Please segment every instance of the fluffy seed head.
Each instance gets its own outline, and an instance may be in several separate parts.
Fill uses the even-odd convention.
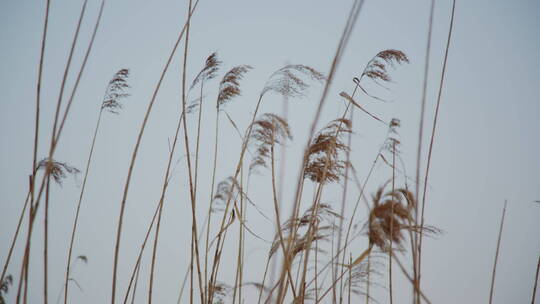
[[[102,103],[102,109],[106,110],[117,115],[123,106],[120,100],[125,98],[130,95],[124,91],[130,87],[127,81],[129,74],[129,69],[122,69],[117,72],[109,82],[107,87],[105,97]]]

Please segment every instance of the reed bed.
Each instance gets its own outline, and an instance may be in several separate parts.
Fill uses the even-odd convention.
[[[455,1],[453,5],[427,160],[422,159],[423,143],[434,4],[435,0],[431,2],[420,113],[416,176],[409,178],[399,145],[409,140],[400,136],[400,119],[379,115],[372,102],[382,107],[392,107],[374,88],[386,88],[394,83],[393,71],[410,62],[408,55],[398,49],[384,49],[374,54],[350,79],[351,91],[332,95],[331,89],[353,30],[362,10],[364,1],[353,1],[328,71],[324,73],[306,64],[288,64],[275,70],[260,87],[256,101],[245,100],[242,94],[244,83],[255,68],[245,63],[237,63],[227,70],[222,68],[230,63],[217,52],[202,57],[189,51],[191,20],[200,0],[187,4],[187,15],[156,83],[138,129],[119,204],[115,240],[111,246],[112,274],[103,274],[103,281],[111,281],[110,289],[104,288],[112,303],[153,303],[160,282],[157,278],[158,269],[169,267],[160,260],[160,232],[167,227],[165,222],[166,202],[180,204],[192,222],[181,223],[189,234],[189,259],[185,260],[186,272],[179,275],[178,303],[373,303],[379,302],[402,303],[394,294],[396,276],[406,279],[413,303],[430,303],[429,292],[421,285],[423,237],[440,234],[439,228],[427,224],[424,218],[430,166],[454,21]],[[51,188],[62,184],[63,179],[82,172],[68,163],[55,159],[55,153],[94,42],[106,4],[102,1],[94,29],[69,97],[66,80],[72,71],[72,58],[78,49],[80,27],[85,15],[87,0],[83,3],[64,71],[56,104],[47,156],[38,161],[38,148],[47,144],[38,140],[43,118],[40,114],[41,85],[50,5],[47,0],[43,30],[36,96],[34,152],[26,197],[0,279],[0,304],[5,302],[6,294],[16,292],[15,303],[29,303],[28,293],[42,292],[44,304],[58,291],[57,302],[72,303],[80,296],[68,293],[73,286],[81,287],[73,273],[74,265],[90,262],[86,255],[75,255],[80,217],[84,215],[85,190],[88,180],[92,179],[93,156],[101,129],[101,121],[121,112],[124,102],[131,102],[130,68],[119,69],[108,82],[104,81],[105,96],[96,106],[97,114],[77,202],[73,215],[62,287],[60,291],[50,290],[48,271],[48,223],[56,214],[49,214],[49,206],[53,199]],[[130,196],[130,187],[145,133],[162,84],[170,69],[180,75],[178,108],[160,191],[138,247],[126,282],[119,278],[119,260],[124,259],[122,242],[129,203],[136,198]],[[305,120],[308,131],[305,138],[297,138],[291,123],[300,114],[264,112],[264,105],[277,97],[284,99],[285,106],[314,92],[321,92],[318,100],[303,101],[314,113],[312,120]],[[367,167],[358,171],[354,166],[354,153],[360,148],[353,145],[352,138],[362,125],[371,122],[386,133]],[[42,200],[44,201],[43,226],[43,287],[29,286],[32,235],[41,228],[35,225]],[[224,124],[240,138],[231,172],[223,172],[223,151],[231,149],[232,141],[223,142]],[[168,188],[181,186],[173,179],[180,154],[183,161],[180,172],[187,197],[167,197]],[[330,121],[322,121],[321,113],[329,99],[338,100],[344,110]],[[297,142],[304,143],[300,160],[297,164],[285,165],[285,159],[291,158],[287,147]],[[262,259],[254,261],[246,250],[247,241],[259,242],[265,252]],[[294,176],[292,200],[282,193],[286,177]],[[202,67],[192,79],[187,71],[188,61],[202,62]],[[228,113],[229,104],[238,102],[245,103],[244,113]],[[490,295],[491,302],[500,243],[499,235]],[[275,233],[268,239],[259,229],[263,225],[270,226]],[[235,115],[245,115],[250,123],[243,126],[234,120]],[[264,199],[252,197],[253,188],[270,194]],[[11,256],[17,243],[25,249],[22,257]],[[331,202],[327,194],[337,188],[339,201]],[[385,290],[386,298],[375,299],[373,289]],[[13,258],[21,260],[19,271],[10,266]],[[202,153],[211,155],[211,163],[204,162]],[[212,152],[201,151],[205,143],[212,147]],[[250,221],[254,212],[263,223]],[[174,56],[182,64],[174,68]],[[424,165],[426,169],[423,180],[420,172]],[[26,234],[26,240],[19,237],[21,232]],[[207,178],[202,170],[211,172]],[[219,182],[218,176],[227,176]],[[26,219],[28,227],[21,225]],[[150,258],[144,261],[145,252]]]

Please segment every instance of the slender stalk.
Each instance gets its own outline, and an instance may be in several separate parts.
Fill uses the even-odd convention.
[[[204,267],[205,295],[204,300],[206,304],[209,294],[208,285],[208,259],[209,247],[210,229],[212,209],[212,205],[214,194],[215,179],[216,175],[217,161],[218,149],[219,127],[219,115],[220,111],[219,104],[216,108],[215,129],[214,155],[213,164],[212,175],[211,188],[210,199],[207,216],[208,218],[206,234],[205,245],[205,263]]]
[[[239,287],[240,283],[240,276],[241,254],[240,256],[241,248],[241,241],[239,237],[238,247],[237,260],[237,261],[235,277],[235,281],[233,287],[233,295],[231,303],[235,303],[236,301],[237,291]],[[239,225],[239,230],[242,230],[242,225]],[[240,236],[241,232],[239,232]]]
[[[146,234],[140,249],[139,252],[134,268],[133,268],[129,283],[127,290],[125,294],[124,301],[123,303],[126,304],[128,300],[129,295],[135,279],[138,274],[140,267],[141,262],[143,253],[145,248],[154,224],[157,218],[159,211],[160,205],[160,201],[156,207],[156,208],[152,219],[147,230]],[[134,289],[136,287],[136,283],[135,281],[135,285]]]
[[[348,304],[351,304],[351,294],[352,276],[352,269],[353,268],[349,267],[349,273],[348,296]],[[352,254],[350,255],[349,264],[352,264]]]
[[[540,256],[539,256],[536,273],[534,286],[533,289],[532,301],[530,302],[533,304],[535,303],[536,293],[538,282],[539,275],[540,271]]]
[[[182,285],[177,302],[177,304],[180,304],[182,299],[184,288],[185,290],[185,284],[187,281],[188,276],[190,272],[189,266],[184,276],[183,283],[182,281],[181,287]]]
[[[302,274],[302,277],[300,281],[302,301],[304,301],[305,297],[305,291],[307,271],[309,269],[307,268],[309,261],[309,254],[311,250],[311,245],[317,233],[318,220],[317,222],[316,217],[317,216],[320,204],[320,200],[322,196],[323,187],[323,183],[319,183],[317,188],[317,192],[315,196],[312,209],[311,220],[306,235],[308,236],[306,245],[304,251],[304,262]],[[328,165],[329,165],[328,156],[327,157],[325,167],[322,180],[324,181]]]
[[[286,166],[287,152],[286,154],[287,146],[285,145],[281,145],[280,148],[281,155],[280,156],[279,177],[278,182],[278,200],[279,204],[278,206],[281,214],[282,210],[281,206],[283,201],[284,185]],[[285,121],[289,121],[289,96],[284,94],[282,104],[282,117]],[[276,265],[277,261],[277,255],[276,258],[271,261],[272,262],[270,276],[270,282],[273,283],[275,279]],[[289,89],[290,85],[290,79],[287,78],[286,89]],[[274,235],[277,235],[278,231],[274,231]],[[278,230],[282,227],[277,227]]]
[[[48,220],[49,208],[50,186],[50,175],[47,179],[46,191],[44,217],[44,251],[43,249],[44,277],[43,288],[44,304],[48,304]]]
[[[57,106],[57,113],[55,113],[55,121],[52,134],[51,143],[49,151],[48,159],[53,159],[54,153],[60,138],[65,123],[75,96],[79,84],[83,74],[94,43],[101,19],[104,7],[105,1],[103,0],[101,4],[99,12],[88,47],[85,54],[68,102],[62,118],[60,126],[57,132],[56,131],[57,120],[60,108],[61,107]],[[39,203],[41,198],[46,181],[50,174],[50,170],[46,170],[42,180],[39,192],[37,198],[31,204],[29,220],[29,226],[26,243],[25,254],[21,268],[21,279],[24,274],[25,281],[27,282],[28,274],[28,267],[30,255],[30,244],[35,216],[39,207]],[[84,14],[86,0],[79,19],[79,26]],[[24,300],[26,303],[28,284],[25,284]],[[76,36],[72,45],[73,50],[75,47],[79,27],[78,25]],[[60,103],[62,94],[60,96],[58,103]],[[19,285],[22,284],[20,280]],[[18,300],[21,298],[18,296]]]
[[[240,197],[241,214],[239,215],[242,220],[240,224],[241,240],[240,268],[239,281],[239,304],[242,304],[243,300],[242,301],[243,281],[243,276],[245,256],[245,231],[246,227],[241,223],[245,223],[246,217],[247,205],[242,194]],[[243,185],[243,178],[244,174],[242,169],[241,176],[241,185]]]
[[[288,259],[287,253],[284,246],[285,246],[283,234],[281,229],[280,208],[279,209],[280,203],[278,199],[276,187],[275,151],[275,147],[274,143],[276,138],[272,138],[271,153],[271,167],[272,189],[273,199],[274,205],[274,209],[276,216],[276,221],[277,233],[279,237],[280,247],[282,249],[283,257],[284,259]],[[293,283],[293,279],[289,269],[287,274],[291,285],[291,290],[295,298],[296,296],[296,291]]]
[[[161,200],[160,203],[158,214],[158,218],[156,228],[152,253],[151,269],[150,274],[149,284],[148,299],[148,303],[151,304],[152,302],[152,298],[153,284],[155,267],[155,263],[157,251],[157,247],[159,235],[159,231],[161,224],[161,220],[163,208],[163,200]]]
[[[73,248],[78,221],[84,193],[88,176],[96,140],[100,125],[103,109],[101,106],[98,118],[94,132],[89,154],[86,165],[84,178],[82,184],[73,225],[70,242],[66,267],[66,271],[64,285],[64,304],[68,304],[69,275],[70,271]]]
[[[366,304],[369,304],[370,296],[370,281],[371,275],[370,277],[371,271],[371,256],[369,253],[367,256],[367,272],[366,291]]]
[[[337,279],[333,281],[329,288],[323,293],[316,303],[320,303],[324,298],[335,286],[344,275],[348,273],[348,271],[343,271]],[[371,245],[366,249],[364,250],[360,256],[359,260],[355,261],[355,265],[361,263],[367,256],[368,258],[373,247]],[[351,268],[351,265],[349,265],[348,268]]]
[[[265,282],[267,275],[270,262],[271,256],[269,253],[267,260],[264,273],[263,275],[263,279],[260,287],[258,299],[257,304],[261,304],[260,303],[265,286]]]
[[[181,128],[183,119],[185,115],[184,109],[181,109],[180,116],[178,120],[173,142],[169,152],[169,156],[163,183],[161,195],[159,200],[158,207],[157,221],[153,247],[152,253],[151,268],[149,282],[148,303],[152,303],[152,296],[155,266],[156,261],[157,247],[159,235],[161,224],[162,212],[165,199],[166,192],[171,178],[171,166],[175,151],[178,140],[178,136]],[[153,224],[153,220],[150,226],[150,230]],[[145,248],[141,248],[141,255],[143,250]],[[145,238],[144,245],[146,242]]]
[[[137,285],[139,279],[140,267],[138,267],[136,273],[135,281],[133,290],[131,304],[134,304],[136,296],[137,287],[138,283]]]
[[[354,209],[353,214],[350,220],[348,229],[345,241],[345,246],[346,247],[350,231],[355,213],[363,193],[363,191],[374,167],[379,155],[380,155],[380,150],[375,160],[366,179],[362,188]],[[324,180],[327,170],[328,163],[328,159],[327,159],[323,173],[323,180]],[[350,105],[349,103],[343,114],[343,118],[345,118]],[[359,82],[356,82],[356,86],[353,92],[353,97],[356,91],[359,86]],[[339,134],[340,127],[339,127],[334,136],[337,137]],[[308,251],[310,246],[310,242],[309,240],[312,236],[311,234],[309,239],[308,237]],[[343,253],[344,252],[343,260],[342,264],[344,264],[345,255],[345,247]],[[343,271],[340,277],[340,281],[344,274]],[[305,264],[303,269],[306,269],[307,264]],[[308,234],[311,232],[312,235],[312,231],[308,230]],[[337,256],[339,260],[339,252]],[[338,250],[339,248],[341,246],[338,246]],[[335,276],[332,277],[335,279]],[[310,226],[311,229],[311,223]],[[341,286],[340,289],[341,292]],[[350,147],[350,142],[349,145]],[[382,150],[382,145],[381,148]]]
[[[200,147],[200,141],[201,121],[202,117],[203,101],[203,94],[204,78],[201,82],[200,95],[199,107],[198,116],[197,130],[196,145],[195,161],[194,186],[195,198],[197,194],[198,176],[199,153]]]
[[[180,42],[184,34],[187,23],[186,21],[179,35],[167,60],[160,77],[157,83],[148,106],[138,134],[136,142],[132,155],[124,187],[123,196],[121,202],[119,218],[117,228],[114,256],[112,281],[111,296],[111,303],[115,304],[118,260],[120,247],[123,219],[129,188],[134,167],[144,132],[150,115],[158,93],[161,87],[161,85]],[[192,10],[190,11],[188,20],[194,12],[199,1],[197,0]]]
[[[39,145],[39,130],[40,110],[41,88],[43,65],[45,54],[45,50],[49,16],[50,0],[47,0],[46,5],[41,45],[40,58],[38,70],[38,77],[36,89],[36,104],[35,121],[34,144],[33,151],[32,174],[30,178],[30,186],[29,197],[27,196],[25,204],[23,208],[13,240],[0,278],[0,282],[3,282],[10,261],[14,246],[16,242],[20,228],[28,203],[32,206],[34,199],[35,184],[37,160],[37,153]]]
[[[430,56],[432,33],[435,1],[431,0],[430,12],[428,24],[428,29],[426,45],[423,79],[423,84],[421,102],[419,125],[418,146],[417,150],[416,182],[416,186],[415,197],[419,198],[420,180],[420,174],[421,160],[423,137],[424,120],[426,99],[427,95],[428,76],[429,70]],[[414,285],[419,284],[420,272],[419,274],[420,268],[418,265],[418,255],[420,255],[420,250],[418,244],[418,238],[415,234],[414,243],[415,248],[412,249],[413,253]],[[418,225],[419,215],[418,205],[415,205],[415,225]],[[420,304],[420,299],[417,293],[414,291],[414,303]],[[418,285],[414,290],[420,289]]]
[[[346,48],[348,41],[364,2],[363,0],[356,0],[352,6],[339,42],[328,74],[326,83],[324,88],[314,117],[311,124],[306,143],[304,147],[304,155],[298,171],[298,181],[294,196],[295,201],[292,207],[291,218],[294,218],[296,211],[299,207],[300,190],[302,186],[304,167],[307,161],[307,154],[311,139],[313,135],[327,97],[332,80],[340,62],[342,54]],[[283,282],[283,278],[288,268],[288,261],[285,259],[281,268],[280,283],[278,294],[278,299],[282,299],[285,293]],[[287,248],[286,252],[290,251],[297,235],[291,233],[286,248]],[[291,231],[292,233],[295,227],[291,227]]]
[[[193,300],[194,284],[193,285],[194,277],[193,269],[194,259],[194,254],[193,235],[190,242],[190,265],[189,269],[190,279],[190,286],[189,303],[192,304],[193,304]]]
[[[336,261],[339,261],[338,256],[339,253],[340,255],[343,251],[343,248],[342,248],[338,250],[338,251],[333,257],[332,259],[325,264],[326,265],[322,267],[316,275],[318,276],[322,275],[323,272]],[[357,234],[349,241],[351,242],[355,240],[359,237],[361,236],[361,234]],[[314,282],[314,277],[306,286],[306,287],[310,287]]]
[[[242,278],[242,272],[243,244],[243,238],[244,226],[241,224],[239,224],[239,235],[238,246],[237,263],[237,267],[235,279],[232,302],[230,302],[234,304],[236,299],[236,295],[238,294],[239,304],[242,300],[241,294]],[[244,211],[243,198],[243,194],[240,197],[240,214],[238,215],[240,218],[240,222],[243,222],[245,216]],[[243,187],[243,170],[241,170],[240,175],[241,180],[240,181],[240,188]]]
[[[314,270],[315,274],[317,273],[318,261],[318,253],[319,249],[318,242],[319,244],[318,239],[315,239],[315,255],[314,260],[315,258],[314,265]],[[318,281],[318,277],[319,276],[315,275],[315,301],[319,300],[318,299],[318,286],[319,288]],[[335,288],[331,289],[333,290],[334,296],[332,300],[334,304],[335,302]],[[316,223],[316,227],[315,230],[318,230],[319,223]],[[305,284],[304,282],[304,290],[306,289]]]
[[[420,226],[420,232],[418,248],[419,248],[418,257],[418,268],[420,274],[421,266],[421,252],[423,236],[424,216],[425,205],[428,180],[431,161],[437,124],[439,113],[440,106],[443,87],[446,73],[447,62],[450,45],[451,41],[454,22],[455,9],[455,5],[456,1],[453,0],[450,23],[442,69],[438,91],[437,102],[434,116],[432,129],[430,143],[428,152],[426,169],[425,173],[423,193],[422,200],[421,221]],[[420,276],[418,279],[418,284],[420,284]]]
[[[507,204],[507,201],[505,201],[502,213],[498,236],[497,245],[494,262],[492,273],[490,292],[489,303],[491,304],[492,302],[494,292],[494,288],[496,272],[498,258],[499,254],[500,246],[502,235],[505,216]]]
[[[178,304],[180,304],[183,295],[183,291],[184,291],[188,276],[190,272],[189,265],[190,265],[189,263],[183,279],[182,282],[181,287],[177,301]],[[208,217],[206,217],[205,222],[201,226],[201,230],[199,234],[200,235],[204,233],[205,232],[204,230],[206,226],[206,221],[208,221]]]
[[[339,224],[337,245],[337,249],[341,248],[342,237],[343,223],[345,215],[345,205],[347,197],[348,185],[349,165],[345,166],[344,182],[344,186],[342,194],[341,206]],[[346,152],[346,160],[347,164],[350,164],[351,149],[352,141],[352,132],[347,134],[347,147],[350,147]],[[351,124],[351,129],[353,128],[354,108],[352,106],[349,116],[349,120]],[[340,280],[340,288],[339,286],[340,296],[339,303],[342,304],[343,300],[342,292],[343,284],[342,280]],[[351,95],[353,99],[355,95],[359,86],[359,81],[355,87]],[[333,279],[336,280],[337,270],[337,265],[335,265],[333,273]],[[343,264],[344,264],[346,253],[344,250],[343,255]],[[347,106],[349,107],[349,103]],[[339,253],[338,258],[339,260]]]
[[[201,118],[202,118],[203,96],[204,79],[201,80],[199,105],[197,129],[196,145],[195,160],[194,185],[194,192],[195,202],[197,196],[198,174],[199,154],[200,140]],[[202,300],[204,303],[206,293],[204,289],[204,285],[201,285]],[[193,263],[193,256],[191,261]],[[193,277],[193,275],[190,276]]]
[[[30,189],[27,193],[24,206],[19,217],[19,218],[16,230],[11,243],[6,260],[4,264],[1,277],[0,282],[3,282],[13,251],[17,239],[20,231],[26,210],[30,201],[31,190],[30,192]],[[29,178],[30,182],[29,183],[31,188],[32,180],[32,175],[30,175]]]
[[[51,148],[55,140],[57,126],[63,94],[68,73],[70,68],[73,55],[78,38],[80,28],[85,12],[87,0],[85,0],[82,7],[72,44],[69,53],[63,76],[58,100],[56,109],[51,141]],[[38,101],[40,97],[40,93],[38,93],[36,100],[36,126],[34,144],[33,176],[31,190],[31,207],[29,211],[32,214],[32,210],[37,203],[35,203],[34,193],[35,185],[35,176],[37,157],[37,148],[39,128],[39,106]],[[46,26],[44,26],[44,32],[42,40],[42,52],[40,60],[40,65],[38,75],[38,92],[40,92],[43,60],[46,34]],[[27,296],[27,290],[28,280],[27,282],[29,263],[29,253],[25,254],[25,258],[23,262],[25,282],[26,281],[24,296],[24,302],[26,302]],[[45,24],[48,24],[48,15],[50,3],[47,3],[46,11]],[[29,231],[28,236],[30,239],[32,234],[30,231],[34,221],[29,221]],[[28,247],[31,245],[28,239]],[[44,179],[48,179],[46,176]]]
[[[306,235],[308,236],[307,243],[305,251],[305,255],[304,264],[302,275],[302,279],[300,282],[300,286],[305,286],[305,280],[307,271],[308,259],[312,241],[316,235],[318,224],[316,221],[316,215],[318,212],[320,201],[322,195],[322,191],[330,163],[330,156],[326,157],[321,180],[322,181],[318,185],[312,209],[311,216],[312,219],[309,224],[308,231]],[[338,126],[334,135],[334,142],[338,136],[341,129],[342,121],[341,120]],[[345,118],[348,112],[351,103],[348,103],[342,118],[343,119]],[[293,234],[293,239],[296,234],[298,229],[298,225],[294,225]],[[305,295],[305,290],[302,290],[302,301]],[[359,85],[357,82],[354,92],[355,92]],[[278,298],[279,301],[284,298]]]
[[[188,132],[186,118],[184,114],[182,121],[183,121],[184,137],[184,142],[186,154],[186,159],[188,170],[189,186],[191,203],[192,223],[192,251],[191,258],[194,259],[197,267],[197,271],[201,301],[201,304],[204,300],[202,278],[200,266],[199,252],[197,231],[196,208],[196,201],[195,192],[192,174],[191,159],[189,144]],[[186,26],[186,36],[184,48],[184,52],[182,70],[182,108],[185,112],[186,102],[186,72],[188,52],[191,17],[191,14],[188,15]],[[188,12],[191,12],[192,2],[193,1],[189,0]]]
[[[20,303],[22,286],[24,285],[25,279],[25,275],[27,274],[25,264],[26,260],[29,259],[28,254],[29,254],[29,250],[28,246],[26,246],[23,258],[23,264],[21,268],[20,273],[17,291],[16,302],[18,304]],[[28,231],[30,231],[30,223],[32,215],[31,209],[30,207],[29,214],[29,221],[28,223],[29,227]],[[28,239],[28,234],[27,237]]]
[[[37,163],[37,153],[39,145],[39,132],[40,110],[41,90],[41,86],[43,71],[43,65],[45,54],[46,41],[48,29],[48,25],[50,5],[50,0],[47,0],[46,3],[45,14],[42,37],[41,44],[40,58],[38,70],[38,77],[36,89],[36,105],[35,122],[34,145],[33,153],[32,178],[31,180],[35,182],[35,175]],[[31,191],[32,202],[34,197],[35,184],[32,182]],[[3,275],[2,278],[3,281]]]
[[[216,247],[210,280],[209,289],[210,287],[209,295],[207,299],[207,303],[211,303],[213,299],[213,288],[216,281],[219,264],[220,249],[223,245],[221,241],[223,237],[223,231],[226,224],[226,220],[227,216],[229,210],[232,197],[230,197],[227,201],[222,219],[221,224],[217,238]],[[235,172],[233,176],[233,180],[237,180],[237,178],[243,163],[243,158],[247,149],[248,140],[251,135],[252,127],[258,112],[261,102],[262,102],[263,94],[261,94],[256,105],[255,110],[253,114],[251,122],[248,128],[247,133],[243,141],[242,148]],[[229,193],[232,193],[236,183],[232,183]]]
[[[411,276],[406,270],[404,266],[395,254],[393,256],[394,260],[397,264],[404,275],[415,288],[415,290],[417,286],[418,285],[414,284],[414,280]],[[426,304],[431,304],[431,302],[423,292],[419,289],[416,290],[416,291]]]
[[[334,219],[332,226],[331,248],[331,254],[332,258],[334,255],[335,245],[334,247],[335,241],[335,233],[336,235],[335,226],[335,221]],[[335,279],[337,274],[337,265],[332,265],[332,266],[330,270],[332,279]],[[338,303],[337,298],[337,293],[335,288],[333,291],[332,304],[334,304]],[[340,300],[341,302],[342,300],[343,294],[342,285],[341,287],[342,280],[340,280],[339,294]],[[314,278],[318,277],[317,272],[318,274],[318,270],[315,270]]]
[[[389,259],[388,264],[389,262],[389,290],[390,304],[394,303],[393,302],[393,293],[392,270],[392,266],[393,244],[393,237],[390,237]],[[396,192],[395,191],[395,166],[396,146],[396,142],[392,140],[392,193]],[[391,231],[390,235],[393,235],[394,225],[394,203],[391,206],[391,210],[390,231]]]

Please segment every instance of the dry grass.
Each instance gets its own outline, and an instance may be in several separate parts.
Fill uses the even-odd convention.
[[[255,288],[259,303],[351,303],[375,301],[371,289],[388,284],[389,303],[393,303],[393,277],[401,274],[392,270],[397,263],[402,276],[409,280],[414,303],[431,302],[420,284],[422,236],[441,233],[437,228],[424,224],[424,210],[429,171],[454,16],[453,9],[431,138],[424,182],[419,183],[427,78],[423,88],[415,191],[408,188],[405,166],[398,167],[396,160],[401,160],[400,143],[405,140],[398,135],[399,119],[378,115],[364,100],[386,101],[368,89],[367,82],[384,88],[393,81],[392,70],[410,61],[406,54],[396,49],[382,50],[370,59],[353,79],[352,93],[344,92],[331,96],[330,89],[364,1],[354,1],[327,75],[305,64],[288,64],[274,71],[262,85],[255,105],[245,102],[249,122],[243,131],[226,110],[229,103],[242,98],[242,85],[252,67],[245,64],[236,65],[222,74],[223,63],[216,52],[205,58],[192,58],[205,62],[193,79],[188,79],[187,65],[194,55],[189,53],[191,16],[198,6],[189,0],[187,18],[171,51],[146,108],[130,160],[121,200],[116,232],[111,280],[111,303],[116,303],[121,290],[124,303],[146,300],[152,304],[155,288],[161,283],[156,278],[156,268],[167,266],[158,257],[159,239],[167,191],[172,179],[173,161],[178,154],[177,145],[183,140],[186,164],[183,173],[189,184],[189,197],[184,198],[191,216],[191,225],[184,228],[191,233],[190,254],[183,285],[179,288],[179,302],[188,297],[190,303],[251,303],[255,300],[247,297],[246,289]],[[181,72],[181,96],[173,139],[170,146],[160,194],[132,269],[128,286],[119,286],[118,273],[123,226],[130,185],[144,133],[163,81],[184,38]],[[6,274],[24,216],[28,214],[28,229],[17,287],[17,303],[28,303],[28,280],[31,238],[40,201],[45,193],[44,237],[47,243],[50,191],[50,179],[60,185],[68,175],[79,173],[78,169],[53,158],[97,31],[104,6],[103,1],[85,57],[63,112],[64,92],[86,7],[86,0],[83,5],[60,87],[47,157],[38,163],[36,159],[40,121],[40,87],[49,8],[47,4],[38,77],[33,164],[25,203],[0,281],[0,304],[14,281],[14,276]],[[289,167],[283,168],[285,152],[279,158],[275,152],[293,141],[293,130],[289,122],[296,117],[271,113],[259,114],[263,101],[274,95],[283,97],[287,102],[309,96],[309,90],[316,85],[323,85],[319,103],[305,103],[316,110],[305,138],[300,138],[305,144],[294,184],[293,201],[284,203],[280,191],[286,175],[295,174]],[[123,107],[122,100],[128,96],[129,69],[120,69],[107,84],[92,138],[72,227],[61,296],[68,304],[70,283],[79,284],[72,276],[72,266],[76,261],[87,262],[83,254],[72,261],[74,242],[80,238],[76,233],[103,112],[118,114]],[[352,136],[358,129],[353,123],[355,109],[360,110],[361,119],[377,121],[377,127],[385,128],[386,134],[368,170],[357,172],[353,166]],[[217,173],[223,166],[219,158],[222,144],[220,118],[224,114],[241,138],[237,160],[225,179],[216,184]],[[324,105],[329,96],[346,102],[344,112],[321,127],[320,117]],[[253,236],[265,246],[266,260],[251,261],[246,257],[246,235]],[[249,188],[267,189],[274,215],[266,215],[263,201],[250,198]],[[252,209],[259,213],[275,232],[269,241],[259,232],[264,224],[249,222]],[[366,187],[381,163],[387,179],[374,191]],[[45,242],[43,299],[48,303],[48,248]],[[209,164],[203,163],[200,148],[206,142],[213,145],[213,162]],[[152,236],[152,250],[147,281],[143,270],[143,255]],[[205,137],[201,129],[209,120],[215,117],[214,138]],[[256,266],[266,265],[260,281],[245,281]],[[339,188],[340,208],[330,201],[325,190]],[[215,113],[203,112],[206,97],[215,94]],[[431,16],[427,40],[426,75],[428,70],[432,20]],[[186,118],[196,112],[197,130],[191,130]],[[351,198],[349,181],[354,178],[358,189],[357,197]],[[136,294],[138,284],[146,284],[148,293],[143,296]],[[216,93],[206,87],[213,79],[220,79]],[[219,271],[234,269],[234,283]],[[270,175],[263,181],[250,179],[254,173]],[[211,178],[201,178],[202,166],[212,171]],[[368,244],[360,250],[351,244],[362,239]],[[41,184],[35,182],[39,170],[43,171]],[[401,257],[412,260],[412,266],[401,263]],[[235,259],[223,259],[229,251],[235,254]],[[184,296],[184,286],[189,281],[189,296]],[[424,193],[419,201],[419,189],[423,186]],[[358,172],[365,176],[361,183],[357,176]],[[201,225],[199,214],[207,215]],[[198,96],[188,102],[191,92]],[[367,208],[359,208],[363,198]],[[205,205],[200,197],[210,198]],[[360,211],[365,221],[358,222]],[[195,142],[194,154],[189,146]],[[278,163],[284,171],[278,174]],[[380,279],[388,273],[387,281]],[[372,191],[371,199],[364,198]],[[200,193],[209,188],[209,193]]]

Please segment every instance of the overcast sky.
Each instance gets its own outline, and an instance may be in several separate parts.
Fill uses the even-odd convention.
[[[426,222],[441,229],[443,234],[425,241],[422,270],[423,290],[434,303],[487,303],[500,218],[504,200],[508,201],[493,303],[528,303],[531,298],[535,271],[540,251],[540,204],[532,202],[540,199],[540,101],[538,96],[540,61],[540,1],[458,0],[426,203]],[[186,16],[187,1],[116,0],[107,2],[102,23],[55,158],[83,170],[104,91],[111,76],[121,68],[130,68],[130,95],[120,115],[104,114],[86,192],[74,254],[88,256],[88,265],[76,265],[72,275],[84,289],[70,288],[70,300],[74,303],[104,303],[109,301],[115,234],[123,186],[138,131],[155,85]],[[187,71],[189,80],[201,69],[207,56],[216,50],[223,64],[220,74],[239,63],[254,66],[242,82],[242,96],[232,101],[225,109],[241,130],[245,129],[254,109],[256,99],[270,73],[288,63],[307,64],[327,74],[352,1],[305,0],[301,1],[200,0],[191,28]],[[374,93],[392,101],[384,104],[361,94],[357,100],[383,119],[400,118],[401,155],[409,175],[415,176],[418,125],[430,1],[367,1],[364,5],[336,75],[319,126],[342,114],[344,104],[338,92],[353,90],[352,80],[378,51],[391,48],[406,52],[411,63],[391,71],[394,82],[389,84],[389,90],[373,87]],[[28,187],[28,175],[31,170],[34,125],[35,91],[45,1],[4,0],[0,4],[0,262],[4,263]],[[161,192],[170,140],[175,130],[181,97],[181,52],[177,52],[158,96],[145,133],[128,198],[120,258],[118,293],[123,295],[145,231]],[[155,303],[175,303],[189,259],[191,221],[183,141],[176,154],[172,181],[165,202],[154,293]],[[62,75],[82,0],[52,0],[43,79],[40,158],[45,157]],[[50,214],[50,302],[55,301],[62,288],[70,229],[82,180],[81,176],[53,187]],[[323,87],[314,84],[306,98],[288,101],[289,120],[294,138],[287,148],[286,169],[283,206],[288,213],[302,147]],[[426,132],[430,131],[450,17],[451,0],[436,1],[427,99]],[[352,162],[363,181],[387,130],[385,126],[355,111]],[[217,79],[206,86],[200,165],[199,220],[202,224],[209,197]],[[223,119],[217,181],[234,173],[241,139],[227,120]],[[42,301],[42,226],[40,214],[33,243],[30,276],[30,303]],[[248,235],[246,241],[246,281],[261,281],[268,244]],[[274,214],[267,170],[251,179],[250,196],[266,214]],[[79,68],[99,7],[99,0],[90,0],[71,72]],[[247,224],[265,239],[272,239],[273,226],[252,209],[248,211]],[[392,175],[387,165],[379,165],[366,190],[371,194]],[[396,274],[395,303],[410,302],[410,284]],[[259,111],[281,113],[284,101],[278,95],[268,95]],[[144,255],[138,302],[146,299],[150,255]],[[19,242],[9,271],[17,283],[23,248]],[[379,276],[374,297],[382,303],[387,302],[386,275]],[[340,187],[329,187],[323,200],[339,210]],[[232,285],[234,281],[234,263],[227,263],[220,273],[220,280]],[[233,236],[224,253],[224,259],[236,259],[236,242]],[[368,243],[364,236],[353,244],[353,255],[361,252]],[[352,210],[358,189],[352,187],[347,209]],[[188,124],[192,138],[197,124],[193,115]],[[15,301],[16,283],[7,296],[9,304]],[[250,304],[256,292],[247,290],[245,302]],[[74,85],[75,73],[68,78],[68,90]],[[364,222],[367,210],[362,209],[357,219]],[[313,185],[307,184],[305,192],[311,193]]]

